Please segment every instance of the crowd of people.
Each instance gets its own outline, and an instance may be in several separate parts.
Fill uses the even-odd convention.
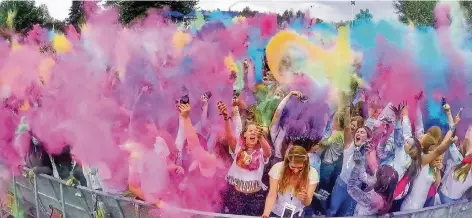
[[[179,130],[176,136],[175,145],[181,148],[171,153],[163,137],[156,135],[153,151],[146,151],[163,158],[160,163],[167,166],[169,176],[153,172],[150,166],[143,162],[143,154],[136,154],[139,145],[129,143],[120,147],[129,152],[129,190],[144,200],[156,201],[162,198],[162,190],[153,190],[152,184],[140,179],[143,174],[173,178],[186,175],[184,180],[174,180],[178,190],[185,191],[191,183],[197,182],[197,188],[203,184],[195,181],[220,175],[204,165],[214,165],[225,174],[226,186],[217,193],[222,195],[221,211],[232,214],[268,217],[309,217],[313,215],[340,216],[356,216],[379,215],[400,211],[411,211],[439,204],[445,204],[469,199],[472,185],[471,163],[471,136],[469,129],[463,140],[458,141],[455,135],[455,127],[460,121],[460,111],[454,118],[450,107],[445,101],[443,107],[449,121],[449,129],[444,135],[437,125],[424,130],[420,108],[412,112],[405,101],[396,106],[391,103],[380,107],[368,98],[360,88],[352,93],[359,93],[357,103],[353,104],[355,95],[346,93],[342,94],[340,106],[327,118],[323,134],[315,135],[291,129],[288,102],[292,100],[296,104],[304,104],[308,94],[294,90],[288,91],[271,79],[270,71],[266,71],[264,83],[274,91],[265,97],[278,99],[278,104],[273,113],[270,125],[264,126],[257,121],[255,105],[246,106],[241,93],[235,92],[230,106],[219,101],[214,105],[222,119],[215,121],[223,124],[224,132],[211,132],[211,124],[204,119],[210,106],[211,93],[207,92],[201,95],[202,113],[198,128],[194,128],[190,115],[192,107],[185,95],[176,102],[177,113],[179,117]],[[107,173],[97,174],[97,169],[82,166],[71,156],[70,147],[66,146],[59,155],[48,154],[31,131],[29,151],[25,157],[26,166],[30,168],[29,175],[38,174],[54,175],[70,183],[113,192],[105,184]],[[114,194],[124,194],[128,190],[125,184],[121,189],[114,189]],[[412,114],[417,117],[413,125],[409,119]],[[420,92],[416,104],[421,105],[422,97]],[[148,123],[145,128],[156,128]],[[213,199],[206,195],[201,200]],[[394,117],[388,117],[385,113],[392,113]],[[200,170],[195,171],[197,161]]]
[[[79,33],[71,26],[65,35],[50,33],[37,26],[26,37],[13,34],[5,43],[0,42],[0,56],[0,81],[5,105],[0,111],[1,128],[0,147],[0,182],[9,179],[8,175],[26,167],[28,177],[44,174],[65,180],[68,185],[79,185],[113,194],[135,198],[157,204],[165,214],[168,205],[229,214],[263,217],[311,217],[316,214],[331,217],[383,215],[399,211],[413,211],[435,205],[467,201],[472,198],[472,127],[468,127],[468,116],[461,120],[463,108],[469,95],[458,72],[450,82],[451,93],[434,91],[428,86],[442,84],[434,75],[427,79],[430,83],[420,84],[409,77],[416,77],[424,66],[411,60],[409,50],[401,49],[381,37],[375,45],[379,55],[375,61],[368,59],[375,51],[364,49],[365,56],[353,51],[349,42],[349,29],[343,26],[333,33],[324,32],[326,24],[315,24],[309,18],[278,27],[275,15],[261,15],[252,19],[227,19],[220,13],[211,16],[208,25],[196,21],[185,30],[157,15],[150,15],[142,22],[125,28],[109,17],[116,16],[108,11],[88,14],[87,26]],[[280,44],[281,60],[274,64],[274,48],[268,43],[280,33],[296,43],[310,47],[317,55],[298,57]],[[363,27],[352,27],[352,37],[365,36]],[[436,31],[450,31],[446,28],[415,33],[417,37]],[[358,47],[370,47],[368,42],[353,40]],[[442,117],[447,124],[430,122],[432,118]],[[440,104],[441,111],[432,111],[431,103]],[[448,50],[445,54],[457,59],[460,55]],[[116,32],[116,40],[101,36]],[[428,60],[427,68],[434,72],[432,58]],[[451,61],[457,71],[460,61]]]

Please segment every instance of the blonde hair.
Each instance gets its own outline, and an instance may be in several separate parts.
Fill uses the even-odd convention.
[[[465,182],[466,179],[472,167],[471,164],[467,163],[460,163],[454,170],[454,178],[456,181]]]
[[[355,116],[351,118],[351,123],[352,121],[356,122],[358,128],[359,127],[364,126],[364,121],[363,117],[359,116]]]
[[[472,163],[468,162],[470,161],[466,161],[461,163],[454,169],[454,178],[456,181],[465,182],[466,178],[467,178],[470,171],[472,167]],[[464,152],[464,159],[470,159],[472,156],[472,154],[471,154],[467,155],[467,153]],[[464,147],[470,143],[469,140],[464,140],[463,143],[464,141],[463,147]],[[466,154],[467,156],[465,156]]]
[[[434,149],[438,144],[439,140],[436,139],[432,136],[428,134],[425,134],[422,139],[421,142],[422,151],[424,154],[428,154],[430,150]]]
[[[302,147],[297,145],[290,148],[287,154],[284,159],[284,163],[283,168],[281,171],[281,177],[279,181],[278,188],[278,193],[282,194],[286,192],[290,187],[294,187],[293,188],[294,193],[297,193],[306,188],[308,184],[308,178],[310,167],[308,154],[306,150]],[[296,174],[289,168],[289,163],[304,164],[302,171]],[[295,176],[299,177],[296,184],[289,184]]]
[[[433,126],[427,130],[426,133],[427,134],[431,136],[437,141],[439,141],[440,140],[442,135],[442,131],[441,131],[440,127],[436,126]]]
[[[427,155],[430,151],[435,149],[439,145],[442,133],[441,129],[437,126],[431,126],[426,132],[424,136],[421,144],[422,146],[422,152]],[[436,186],[437,185],[439,186],[441,179],[440,169],[434,168],[433,169]]]

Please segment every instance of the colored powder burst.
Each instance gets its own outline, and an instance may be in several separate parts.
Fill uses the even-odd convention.
[[[70,52],[72,49],[72,45],[63,34],[55,34],[53,40],[52,38],[52,42],[53,48],[57,51],[55,52],[61,53]]]
[[[17,13],[16,11],[8,11],[7,14],[6,23],[8,28],[13,29],[14,21],[15,18]]]
[[[461,18],[457,7],[438,6],[436,13],[438,23],[436,27],[419,30],[396,22],[378,21],[362,22],[351,29],[344,27],[337,29],[332,25],[324,23],[307,26],[305,20],[292,20],[285,33],[276,23],[276,14],[258,15],[253,18],[235,19],[220,11],[208,14],[210,22],[206,22],[202,12],[198,12],[188,34],[181,26],[166,21],[156,12],[151,12],[145,20],[124,27],[118,23],[116,11],[92,12],[97,9],[91,5],[87,7],[87,25],[81,28],[81,34],[71,28],[65,35],[50,33],[53,46],[58,53],[40,52],[37,45],[45,41],[47,31],[36,26],[29,39],[37,43],[23,43],[14,36],[10,46],[6,43],[0,44],[0,81],[5,91],[1,96],[10,98],[7,104],[18,111],[18,116],[5,109],[0,112],[2,138],[0,160],[10,166],[20,164],[24,137],[17,137],[19,150],[5,139],[12,138],[21,116],[25,116],[33,134],[42,141],[49,152],[58,154],[66,144],[71,144],[74,155],[83,162],[99,168],[108,185],[127,187],[129,153],[122,150],[122,144],[131,139],[138,141],[147,152],[154,146],[156,136],[166,133],[170,151],[178,128],[178,113],[175,109],[175,100],[185,94],[179,89],[184,85],[193,109],[190,117],[194,125],[202,120],[200,95],[207,91],[213,92],[208,118],[213,134],[221,132],[221,118],[213,105],[219,100],[230,104],[233,89],[247,91],[241,95],[248,103],[257,102],[256,119],[262,125],[269,126],[280,99],[274,97],[274,87],[260,84],[264,72],[264,54],[270,59],[268,43],[278,35],[296,31],[298,35],[286,35],[286,41],[278,41],[272,51],[280,51],[278,63],[290,48],[296,47],[301,54],[292,56],[293,70],[301,71],[302,75],[294,75],[280,86],[285,89],[301,91],[310,98],[306,104],[294,98],[289,103],[285,119],[288,127],[296,134],[319,136],[329,107],[335,108],[339,91],[351,91],[353,64],[360,64],[360,75],[372,88],[369,93],[381,92],[382,102],[396,104],[407,99],[411,112],[420,107],[414,98],[420,91],[424,91],[426,106],[425,126],[435,125],[444,126],[445,119],[439,98],[446,96],[454,107],[463,105],[470,108],[470,75],[465,73],[472,68],[467,29],[460,28]],[[189,137],[195,152],[190,153],[195,168],[188,176],[193,182],[184,196],[168,195],[172,204],[193,208],[219,209],[200,199],[206,193],[218,193],[220,180],[227,171],[217,169],[219,157],[206,153],[204,142],[196,142],[197,128],[190,128],[194,135]],[[169,184],[164,159],[157,160],[149,151],[143,161],[154,168],[141,175],[141,187],[151,201],[158,199],[154,194],[163,188],[152,184]],[[144,127],[150,119],[158,127],[150,130]],[[242,64],[244,60],[249,60],[248,75]],[[445,22],[448,15],[452,20],[452,24]],[[236,72],[236,78],[231,78],[232,71]],[[456,40],[450,36],[460,36]]]

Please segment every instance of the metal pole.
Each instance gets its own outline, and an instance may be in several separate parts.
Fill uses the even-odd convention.
[[[63,185],[64,184],[60,183],[60,193],[61,201],[62,217],[65,218],[66,218],[65,203],[64,196]]]
[[[350,28],[352,29],[354,18],[354,6],[351,2],[351,17]]]
[[[14,209],[15,210],[18,210],[19,205],[18,200],[18,195],[16,182],[16,178],[13,174],[13,184],[14,188],[13,186],[14,203],[14,208],[12,208],[12,213],[15,213]],[[13,214],[15,215],[17,214]]]
[[[35,201],[36,217],[39,218],[40,216],[39,201],[38,190],[37,177],[35,174],[33,178],[34,194]]]

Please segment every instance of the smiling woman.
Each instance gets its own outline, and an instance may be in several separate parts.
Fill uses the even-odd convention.
[[[288,152],[283,162],[279,162],[272,167],[269,173],[270,179],[270,188],[266,199],[263,217],[273,216],[282,217],[302,217],[301,214],[306,206],[310,205],[319,180],[318,172],[314,168],[310,167],[308,153],[302,146],[293,146]]]

